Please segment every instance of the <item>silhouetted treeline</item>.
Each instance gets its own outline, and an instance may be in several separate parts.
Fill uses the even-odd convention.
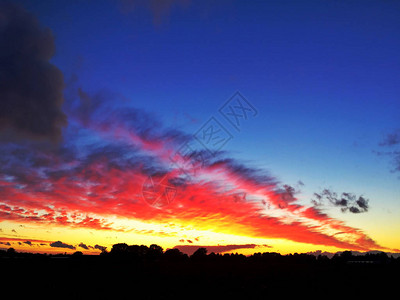
[[[364,264],[400,264],[400,256],[396,258],[388,255],[384,252],[366,253],[362,255],[355,255],[350,251],[346,251],[336,254],[331,258],[325,255],[317,255],[303,253],[299,254],[297,253],[284,255],[274,252],[255,253],[249,256],[236,253],[228,253],[222,254],[211,252],[209,254],[206,248],[199,248],[190,256],[182,252],[176,248],[164,250],[161,246],[154,244],[149,246],[143,245],[129,245],[125,243],[113,244],[111,251],[104,250],[99,254],[102,259],[151,262],[163,261],[174,262],[211,262],[215,263],[224,262],[273,263],[279,263],[324,264],[335,263]],[[90,257],[84,254],[79,250],[72,254],[45,254],[21,252],[17,252],[12,247],[7,250],[0,250],[0,257],[7,257],[11,258],[15,257],[34,258],[58,258],[62,257],[67,258],[77,258]]]
[[[138,245],[115,244],[109,252],[104,251],[99,255],[86,255],[78,251],[72,254],[37,254],[17,252],[12,248],[0,251],[0,284],[20,297],[31,297],[36,291],[43,298],[61,297],[67,299],[113,299],[125,297],[132,299],[230,299],[266,299],[276,295],[285,297],[314,296],[322,297],[327,295],[363,298],[377,292],[382,299],[389,298],[392,293],[397,291],[398,276],[400,269],[400,259],[391,257],[384,253],[368,253],[362,256],[353,255],[350,251],[339,253],[330,258],[321,255],[301,254],[258,253],[248,256],[240,254],[224,254],[208,253],[205,248],[200,248],[189,256],[176,249],[169,249],[165,251],[157,245],[146,246]]]

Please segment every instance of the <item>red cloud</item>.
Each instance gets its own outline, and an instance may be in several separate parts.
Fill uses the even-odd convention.
[[[114,229],[113,224],[107,221],[107,216],[111,215],[165,223],[175,221],[194,226],[198,229],[209,229],[214,231],[241,234],[255,237],[274,238],[281,238],[299,242],[316,244],[356,250],[367,250],[381,247],[359,230],[346,226],[341,222],[330,218],[316,209],[293,204],[295,199],[286,202],[280,194],[273,191],[274,186],[263,186],[230,171],[223,164],[204,169],[202,173],[216,171],[225,176],[224,184],[229,184],[235,186],[230,190],[225,190],[221,185],[206,181],[192,182],[179,187],[176,197],[171,204],[163,209],[157,209],[144,202],[141,195],[141,185],[146,175],[139,171],[134,172],[126,170],[110,169],[106,161],[92,163],[79,172],[51,181],[52,189],[48,192],[41,191],[37,192],[35,187],[28,186],[23,190],[6,184],[1,191],[1,197],[5,203],[0,208],[0,220],[17,220],[23,222],[53,223],[64,226],[100,229]],[[290,222],[281,217],[270,216],[260,201],[251,201],[235,196],[238,190],[245,191],[258,197],[263,196],[275,209],[285,213],[292,218]],[[335,231],[345,232],[353,237],[349,240],[344,240],[338,235],[322,233],[321,228],[326,226]],[[90,214],[104,216],[104,218],[91,217]],[[316,221],[315,225],[310,225],[305,221]]]
[[[262,175],[258,172],[240,165],[229,159],[208,161],[189,179],[183,176],[179,169],[168,167],[170,154],[176,146],[175,135],[155,133],[147,128],[138,133],[113,119],[96,122],[89,121],[87,126],[108,141],[117,140],[117,144],[126,141],[125,146],[100,147],[101,151],[92,150],[85,156],[72,155],[67,151],[47,155],[26,153],[35,164],[42,164],[42,169],[23,165],[24,160],[7,169],[8,176],[0,176],[0,221],[9,220],[47,224],[52,223],[68,227],[81,227],[105,230],[132,230],[128,228],[117,228],[108,220],[108,216],[114,216],[167,224],[173,222],[180,225],[200,229],[265,238],[277,238],[300,242],[357,250],[384,249],[358,229],[347,226],[342,222],[331,218],[314,207],[308,207],[298,204],[293,192],[287,185],[280,189],[275,179]],[[143,184],[151,173],[154,181],[161,178],[176,188],[176,194],[171,204],[160,209],[149,205],[143,198]]]

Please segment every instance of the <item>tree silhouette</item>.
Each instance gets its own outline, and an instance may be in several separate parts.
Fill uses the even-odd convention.
[[[14,257],[16,254],[17,253],[15,249],[11,247],[12,248],[7,249],[7,255],[11,257]]]
[[[126,243],[117,243],[119,244],[114,244],[111,249],[110,254],[114,255],[118,255],[125,254],[127,252],[128,246]]]
[[[147,256],[150,260],[154,260],[159,259],[162,257],[163,253],[163,248],[160,246],[155,244],[151,244],[147,251]]]
[[[207,249],[203,247],[201,248],[199,248],[192,254],[191,259],[196,260],[205,260],[203,259],[207,258]]]
[[[173,261],[175,262],[179,261],[183,261],[187,259],[188,257],[186,254],[182,253],[179,249],[173,248],[174,249],[170,249],[166,250],[163,256],[165,260],[169,261]]]
[[[80,251],[77,251],[73,253],[72,256],[75,257],[82,257],[83,255],[84,254]]]

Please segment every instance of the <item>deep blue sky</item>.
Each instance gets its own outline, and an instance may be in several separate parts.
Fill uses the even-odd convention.
[[[158,20],[148,6],[139,3],[133,10],[123,9],[120,1],[18,1],[38,17],[43,26],[50,27],[56,38],[56,53],[52,61],[63,71],[68,89],[74,75],[78,82],[74,84],[91,93],[104,90],[123,95],[132,106],[144,109],[159,116],[167,126],[176,126],[189,133],[194,132],[212,116],[220,118],[217,110],[236,91],[240,91],[258,111],[257,117],[245,123],[240,133],[230,129],[234,137],[225,147],[233,156],[248,161],[253,165],[267,168],[282,181],[293,184],[300,180],[304,183],[304,197],[325,187],[362,194],[371,199],[371,207],[381,211],[388,209],[400,215],[398,174],[390,173],[390,159],[373,153],[385,135],[400,127],[400,82],[400,1],[336,1],[223,1],[214,4],[210,1],[197,1],[174,5]]]

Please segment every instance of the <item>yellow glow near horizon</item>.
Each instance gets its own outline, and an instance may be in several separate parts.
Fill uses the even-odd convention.
[[[282,254],[311,252],[318,250],[330,252],[335,252],[343,250],[339,248],[335,247],[302,243],[295,242],[283,239],[270,239],[250,237],[239,235],[215,232],[211,230],[198,230],[193,228],[175,224],[165,224],[145,223],[140,221],[120,218],[112,218],[112,222],[118,227],[124,227],[127,231],[103,230],[99,230],[83,228],[68,228],[56,226],[48,226],[44,227],[33,224],[25,225],[9,221],[1,223],[2,232],[1,236],[7,238],[17,238],[23,240],[40,240],[52,242],[61,240],[64,243],[75,246],[75,249],[61,248],[53,248],[49,246],[37,246],[36,244],[31,246],[21,242],[11,242],[11,246],[18,251],[58,253],[81,251],[88,254],[100,253],[100,250],[86,250],[78,246],[81,243],[91,246],[99,245],[107,247],[108,252],[111,249],[112,245],[117,243],[138,244],[148,245],[155,244],[162,246],[165,250],[179,245],[208,246],[254,244],[259,246],[252,248],[236,249],[228,252],[240,253],[247,255],[257,252],[278,252]],[[0,245],[2,249],[9,248],[4,245]],[[184,239],[184,243],[179,241]],[[189,239],[193,243],[188,243]]]

